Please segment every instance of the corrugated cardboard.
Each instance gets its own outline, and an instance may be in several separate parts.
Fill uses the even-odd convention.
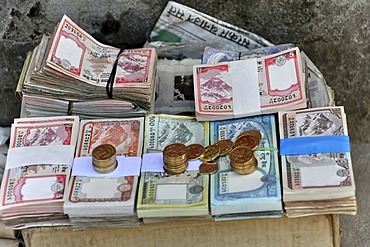
[[[26,247],[67,247],[78,246],[101,247],[152,247],[165,247],[169,246],[184,247],[202,246],[209,247],[215,247],[219,246],[226,247],[250,246],[257,247],[267,247],[271,246],[276,247],[282,246],[287,247],[297,246],[322,247],[339,247],[339,224],[337,215],[323,215],[319,216],[314,216],[290,219],[286,218],[276,219],[258,219],[218,222],[202,220],[190,221],[181,221],[166,223],[144,224],[140,227],[132,228],[108,229],[99,229],[78,231],[74,231],[68,227],[26,229],[22,231]]]
[[[18,241],[16,240],[10,239],[0,238],[0,246],[3,247],[18,247],[19,245]]]
[[[15,231],[10,229],[7,229],[4,224],[0,221],[0,238],[15,239],[16,239]],[[2,246],[1,244],[0,246]]]

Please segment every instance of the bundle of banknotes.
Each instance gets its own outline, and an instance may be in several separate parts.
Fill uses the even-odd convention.
[[[78,229],[106,227],[139,226],[139,220],[135,211],[136,194],[140,171],[143,141],[144,121],[143,117],[136,118],[114,119],[85,120],[81,120],[80,124],[78,141],[76,147],[76,157],[73,166],[70,182],[67,189],[68,195],[65,200],[64,209],[69,218],[74,229]],[[113,173],[106,174],[100,174],[92,169],[92,151],[102,144],[111,144],[116,150],[118,166]],[[131,165],[131,170],[127,169]]]
[[[66,195],[65,189],[68,183],[72,166],[79,125],[79,117],[64,116],[62,117],[19,119],[15,119],[11,127],[10,148],[8,154],[0,192],[1,198],[1,218],[7,227],[17,228],[21,228],[33,226],[52,225],[60,225],[69,224],[68,218],[63,211],[63,206]]]
[[[204,145],[208,145],[209,139],[209,122],[198,122],[194,117],[159,114],[151,114],[146,117],[145,130],[144,151],[147,155],[143,160],[141,176],[138,194],[137,210],[138,216],[146,222],[153,222],[175,220],[179,217],[182,219],[190,219],[209,218],[208,207],[208,192],[209,180],[208,175],[203,175],[197,170],[188,170],[184,173],[179,175],[170,175],[164,172],[163,163],[158,166],[148,166],[145,158],[148,157],[150,162],[151,158],[150,154],[156,155],[156,153],[161,152],[167,145],[175,143],[181,143],[187,145],[198,143]]]
[[[55,108],[55,114],[61,113],[65,114],[79,114],[98,117],[107,116],[113,113],[123,118],[122,112],[138,114],[144,115],[151,107],[154,95],[154,86],[156,78],[156,67],[157,57],[155,48],[121,49],[100,43],[66,16],[63,17],[52,35],[44,35],[39,45],[27,57],[21,77],[19,81],[18,92],[26,96],[25,101],[25,108],[32,116],[45,114],[45,107],[51,105],[48,109],[51,113]],[[91,108],[83,106],[89,105],[93,101]],[[108,109],[111,103],[115,108]],[[81,102],[74,105],[73,102]]]
[[[321,214],[335,213],[340,214],[355,214],[357,210],[355,192],[355,184],[350,152],[346,115],[342,106],[335,107],[325,107],[286,112],[279,112],[279,129],[281,141],[281,157],[282,175],[283,197],[285,209],[288,217],[294,217]]]
[[[235,141],[238,135],[247,130],[258,130],[262,135],[259,147],[254,153],[258,163],[258,167],[256,171],[249,175],[240,175],[233,171],[230,163],[230,159],[229,155],[218,158],[219,171],[215,174],[211,175],[210,188],[210,205],[211,213],[215,220],[224,220],[250,218],[282,217],[283,213],[281,193],[280,178],[279,159],[277,145],[277,135],[274,115],[259,116],[242,118],[232,120],[214,121],[210,123],[210,139],[212,144],[219,140],[228,139]]]

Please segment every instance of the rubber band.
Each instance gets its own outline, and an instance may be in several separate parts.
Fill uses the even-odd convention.
[[[108,98],[111,99],[113,98],[113,88],[114,80],[116,73],[119,57],[124,50],[122,47],[117,55],[115,62],[114,62],[112,70],[106,85],[106,90]]]
[[[345,153],[350,152],[350,145],[349,136],[341,136],[338,135],[334,136],[313,136],[307,137],[285,138],[280,140],[280,155],[301,155],[305,154],[328,153]]]

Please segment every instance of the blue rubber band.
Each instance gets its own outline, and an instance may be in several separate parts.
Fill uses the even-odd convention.
[[[336,135],[338,136],[316,136],[304,137],[288,138],[280,139],[280,155],[300,155],[305,154],[328,153],[341,153],[350,152],[350,145],[349,136],[342,136]]]

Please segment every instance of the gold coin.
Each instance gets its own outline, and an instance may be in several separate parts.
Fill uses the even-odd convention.
[[[235,147],[242,146],[246,146],[252,149],[253,150],[257,149],[259,145],[259,141],[256,136],[251,135],[247,134],[245,134],[243,135],[238,137],[235,142]]]
[[[230,165],[237,168],[242,168],[246,167],[251,166],[254,161],[255,157],[253,153],[252,154],[249,159],[250,160],[248,160],[244,162],[237,162],[234,158],[231,160],[230,161]]]
[[[186,171],[187,168],[187,164],[184,168],[180,169],[175,169],[177,170],[171,169],[167,169],[165,166],[163,167],[165,172],[168,174],[173,175],[177,175],[182,173]]]
[[[183,158],[174,159],[170,159],[165,156],[163,158],[163,162],[165,163],[172,164],[177,165],[175,164],[180,164],[184,163],[187,159],[186,160],[186,156]]]
[[[93,165],[94,170],[98,172],[98,173],[102,173],[104,174],[112,172],[117,168],[118,164],[117,160],[112,167],[105,168],[101,168],[94,166]]]
[[[258,164],[257,159],[255,158],[253,158],[253,161],[250,166],[248,166],[245,168],[236,168],[232,166],[232,170],[241,175],[247,175],[251,174],[255,171],[257,170]]]
[[[231,140],[227,139],[223,140],[221,140],[217,141],[214,145],[219,146],[220,150],[220,152],[219,156],[223,156],[227,154],[232,150],[233,146],[233,142]]]
[[[243,136],[244,135],[251,135],[256,137],[258,141],[258,144],[262,138],[262,135],[260,131],[256,130],[247,130],[245,131],[244,131],[238,135],[238,137],[236,139],[239,137]]]
[[[101,144],[93,149],[92,154],[93,159],[100,160],[107,160],[111,158],[116,155],[116,149],[113,145],[109,144]]]
[[[163,150],[163,155],[167,157],[179,157],[187,154],[187,149],[185,145],[181,143],[174,143],[166,146]]]
[[[192,144],[187,146],[187,158],[190,160],[198,159],[202,157],[204,155],[205,149],[201,144]]]
[[[108,162],[102,162],[95,160],[94,159],[92,163],[93,165],[93,166],[101,168],[107,168],[113,166],[116,161],[116,159],[113,159]]]
[[[220,148],[218,146],[214,145],[210,145],[206,147],[205,150],[204,154],[200,160],[205,161],[210,161],[214,160],[219,156],[220,152]]]
[[[248,162],[251,158],[253,154],[253,153],[252,149],[246,146],[241,146],[234,148],[230,153],[230,162],[238,164],[239,163],[243,163]]]
[[[218,171],[219,168],[217,163],[213,161],[209,161],[207,162],[203,162],[199,167],[199,172],[205,175],[212,174],[213,174]]]
[[[180,164],[177,164],[173,165],[175,164],[164,163],[164,166],[168,169],[179,169],[183,167],[188,165],[188,161],[186,159],[184,162]]]

